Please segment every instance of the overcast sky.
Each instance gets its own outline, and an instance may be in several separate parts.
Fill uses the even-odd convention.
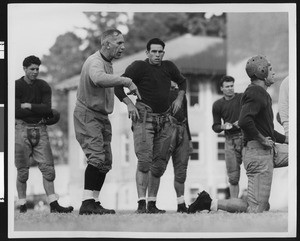
[[[52,5],[35,4],[30,6],[21,4],[22,5],[17,4],[15,5],[9,6],[8,23],[8,34],[9,66],[12,66],[13,71],[11,73],[13,79],[16,79],[20,77],[24,74],[22,67],[22,62],[24,58],[30,55],[35,55],[41,58],[43,54],[49,54],[49,48],[55,43],[56,37],[68,31],[75,31],[77,26],[78,27],[88,26],[88,20],[81,10],[75,8]]]

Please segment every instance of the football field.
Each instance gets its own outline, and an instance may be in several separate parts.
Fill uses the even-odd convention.
[[[22,234],[46,235],[46,237],[57,237],[61,236],[68,237],[141,237],[156,237],[168,235],[178,237],[218,237],[220,233],[224,238],[224,233],[231,237],[237,236],[252,237],[266,236],[266,233],[275,233],[275,236],[288,231],[288,211],[272,211],[258,214],[236,213],[229,213],[221,211],[208,213],[204,212],[193,214],[179,214],[174,211],[168,211],[164,214],[135,214],[134,211],[119,211],[114,215],[78,215],[78,210],[70,214],[50,214],[49,210],[41,211],[36,211],[30,210],[24,214],[15,213],[14,225],[14,231],[19,232]]]

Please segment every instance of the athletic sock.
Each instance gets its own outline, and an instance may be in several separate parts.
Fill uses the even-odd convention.
[[[180,204],[185,203],[184,196],[183,195],[179,197],[177,197],[177,204]]]
[[[156,202],[156,197],[148,197],[147,200],[148,202],[152,201]]]
[[[210,210],[213,211],[217,211],[218,209],[218,199],[213,199],[211,202]]]
[[[58,200],[57,195],[56,194],[52,194],[48,196],[48,202],[51,203]]]
[[[84,189],[83,192],[83,196],[82,201],[89,200],[90,199],[94,199],[93,195],[93,191],[91,190]]]
[[[85,171],[84,183],[84,187],[82,201],[92,199],[94,199],[93,190],[96,190],[96,184],[99,173],[99,170],[95,167],[92,165],[88,164]]]
[[[98,169],[95,185],[95,189],[93,190],[98,191],[100,192],[104,183],[106,177],[106,173],[100,172]]]
[[[93,197],[97,203],[99,201],[99,197],[100,191],[94,190],[93,193]]]
[[[99,170],[95,167],[89,164],[88,164],[85,171],[84,185],[84,189],[87,190],[97,190],[97,185],[96,187],[97,181],[97,179],[99,174]]]
[[[26,204],[26,198],[23,198],[18,200],[18,205],[21,205],[19,206]]]

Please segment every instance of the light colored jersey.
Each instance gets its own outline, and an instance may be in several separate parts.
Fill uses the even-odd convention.
[[[105,61],[98,50],[97,52],[87,58],[82,68],[79,85],[77,92],[77,100],[87,107],[88,109],[105,114],[109,114],[113,112],[114,102],[114,86],[123,85],[128,82],[128,78],[118,76],[113,74],[113,67],[111,62]]]

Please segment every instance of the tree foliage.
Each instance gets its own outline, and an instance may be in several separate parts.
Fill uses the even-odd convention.
[[[82,39],[77,36],[72,32],[68,32],[64,34],[59,36],[58,36],[54,45],[50,49],[50,55],[44,55],[42,61],[47,70],[47,74],[51,76],[52,82],[56,83],[60,81],[71,77],[79,73],[82,66],[83,60],[84,62],[84,57],[80,48],[82,44]]]
[[[165,41],[169,40],[188,33],[195,35],[204,35],[225,37],[225,14],[218,16],[214,16],[210,19],[205,19],[205,13],[164,13],[156,12],[154,13],[135,13],[132,21],[127,25],[128,29],[128,33],[125,35],[127,48],[125,54],[129,55],[145,48],[146,42],[153,37],[158,37]]]
[[[91,54],[97,50],[99,49],[100,43],[100,37],[103,31],[104,31],[109,28],[119,28],[125,26],[128,18],[128,14],[127,13],[119,12],[85,12],[86,17],[88,18],[91,23],[91,27],[89,28],[83,28],[86,32],[86,39],[84,40],[86,48],[85,48],[83,52],[85,57],[89,56]]]

